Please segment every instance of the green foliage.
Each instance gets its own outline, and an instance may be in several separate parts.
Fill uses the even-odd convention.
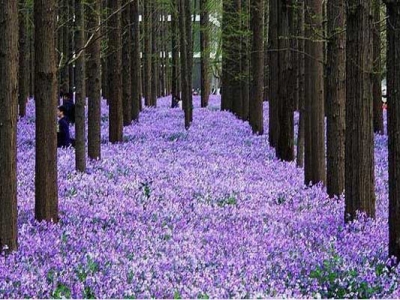
[[[52,298],[59,299],[71,298],[71,290],[66,284],[58,282],[56,289],[54,290],[52,294]]]
[[[230,206],[228,205],[236,206],[237,204],[237,200],[235,196],[233,195],[228,196],[230,197],[219,199],[217,201],[217,205],[221,207]]]

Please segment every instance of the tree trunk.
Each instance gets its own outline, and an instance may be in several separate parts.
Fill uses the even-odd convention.
[[[221,110],[232,111],[233,101],[234,93],[233,95],[232,89],[234,77],[234,69],[233,67],[236,62],[234,61],[232,56],[234,51],[233,48],[233,37],[234,33],[231,27],[237,17],[237,13],[233,4],[237,0],[223,0],[222,32],[222,81],[221,104]]]
[[[180,49],[179,40],[179,20],[178,13],[179,3],[175,0],[172,3],[171,12],[172,10],[171,17],[171,38],[172,64],[171,93],[172,95],[171,108],[178,107],[178,99],[180,99],[179,81],[180,77],[179,54]]]
[[[242,0],[241,3],[242,14],[243,16],[241,19],[241,32],[243,33],[241,37],[241,76],[241,86],[242,108],[242,119],[248,121],[249,119],[249,113],[250,89],[249,85],[250,81],[250,51],[249,47],[250,43],[250,35],[251,37],[249,21],[250,9],[249,0]]]
[[[28,43],[27,26],[27,18],[25,10],[25,0],[19,0],[19,9],[18,13],[19,25],[19,60],[18,83],[18,92],[19,116],[23,118],[26,114],[26,104],[29,91],[28,92],[29,85],[28,81],[29,69],[27,56],[29,51],[28,47]]]
[[[278,112],[278,93],[279,89],[278,72],[279,68],[278,64],[279,60],[278,46],[278,6],[279,0],[270,0],[269,3],[269,38],[268,40],[269,44],[268,48],[269,50],[269,95],[268,99],[269,103],[269,143],[271,147],[276,147],[278,142],[279,131]]]
[[[132,99],[131,60],[131,43],[132,39],[131,22],[130,0],[124,0],[123,3],[125,6],[122,11],[122,29],[121,31],[123,43],[122,46],[122,76],[123,84],[122,82],[123,90],[122,94],[123,110],[123,125],[126,126],[130,125],[132,120]]]
[[[143,19],[144,27],[144,50],[143,54],[144,66],[144,78],[143,82],[144,92],[145,106],[151,106],[151,88],[152,72],[151,47],[152,43],[151,28],[151,1],[145,1],[143,5],[144,7],[144,21]]]
[[[66,63],[68,58],[70,54],[69,41],[69,17],[70,19],[69,10],[69,0],[59,0],[62,1],[62,12],[60,15],[60,24],[62,28],[62,51],[61,58],[62,56],[60,75],[60,82],[62,93],[66,93],[70,91],[69,72],[68,66]]]
[[[278,61],[279,65],[278,72],[278,116],[279,128],[278,141],[276,147],[276,154],[278,159],[288,161],[292,161],[294,158],[294,131],[293,108],[293,86],[291,83],[294,77],[292,72],[293,66],[291,65],[292,55],[290,49],[289,24],[294,21],[290,20],[291,15],[292,15],[290,11],[293,5],[292,1],[279,0],[278,5],[278,37],[279,35],[278,46],[279,50],[278,55]]]
[[[328,34],[327,71],[327,140],[327,191],[330,197],[340,196],[344,190],[345,160],[345,115],[346,93],[346,58],[345,45],[346,41],[345,30],[345,0],[329,0],[327,5],[328,25]]]
[[[101,96],[100,92],[101,86],[100,70],[101,66],[100,57],[100,34],[99,30],[100,18],[100,5],[98,0],[91,0],[87,2],[90,8],[87,11],[88,15],[87,20],[88,20],[87,29],[89,36],[93,35],[93,41],[87,48],[87,54],[88,82],[87,80],[88,88],[88,156],[92,159],[101,159]]]
[[[57,104],[57,77],[55,57],[55,43],[56,5],[55,0],[35,0],[34,5],[35,47],[35,91],[36,127],[35,182],[35,218],[39,221],[45,220],[48,221],[58,222],[58,197],[57,174],[57,139],[56,118]]]
[[[253,92],[249,105],[249,122],[254,134],[262,135],[264,131],[263,124],[263,99],[264,75],[263,71],[264,65],[264,56],[263,49],[264,45],[263,38],[263,28],[264,24],[263,19],[264,16],[263,11],[263,0],[250,0],[250,20],[252,35],[252,52],[251,58],[252,64],[251,68],[253,75],[251,87]]]
[[[86,99],[85,76],[86,73],[85,68],[85,58],[86,52],[83,50],[85,42],[84,4],[83,0],[75,0],[75,12],[76,28],[75,37],[76,55],[80,55],[75,62],[76,74],[75,114],[75,136],[76,140],[75,145],[75,156],[76,170],[82,172],[86,171],[86,159],[85,138],[86,134],[85,125],[85,111]],[[79,50],[82,49],[82,52]]]
[[[380,15],[381,11],[381,0],[374,0],[373,3],[374,28],[373,31],[373,55],[374,69],[372,81],[373,81],[373,127],[375,133],[384,134],[383,114],[382,105],[382,86],[381,82],[382,78],[381,55],[381,19]]]
[[[304,95],[305,81],[304,70],[305,66],[304,49],[304,39],[299,39],[298,42],[299,57],[298,58],[298,80],[299,84],[298,91],[299,113],[298,130],[297,144],[296,163],[297,167],[304,167],[304,130],[305,124],[304,120],[305,108],[305,100]],[[304,2],[298,2],[298,36],[304,36]]]
[[[109,142],[114,143],[123,142],[123,118],[122,95],[122,49],[121,26],[121,0],[111,0],[111,13],[113,14],[110,18],[110,35],[111,37],[109,46],[110,48],[110,56],[111,60],[110,69],[110,85],[109,114]]]
[[[209,70],[210,66],[209,59],[210,61],[209,30],[209,5],[208,0],[200,0],[200,44],[201,50],[200,48],[201,54],[201,107],[206,107],[208,106],[210,90],[210,81]]]
[[[133,33],[132,58],[132,67],[131,71],[132,77],[132,113],[132,120],[138,123],[139,119],[140,105],[141,100],[140,87],[141,83],[140,82],[141,65],[140,50],[140,34],[139,11],[139,0],[134,0],[131,4],[132,12],[131,17],[131,21],[133,25],[132,29]]]
[[[10,252],[17,249],[17,233],[18,229],[17,224],[17,126],[18,70],[18,2],[13,0],[4,0],[0,12],[0,69],[2,73],[0,77],[0,142],[0,188],[0,249]]]
[[[387,43],[387,84],[388,106],[388,134],[389,154],[388,158],[389,168],[389,257],[394,256],[400,259],[400,168],[400,138],[399,134],[400,130],[400,95],[398,91],[400,90],[400,74],[399,70],[400,62],[400,48],[397,46],[400,39],[400,3],[395,1],[385,1],[387,8]]]
[[[158,20],[159,16],[159,12],[156,0],[149,0],[151,3],[151,34],[152,38],[151,51],[151,75],[152,73],[151,82],[151,89],[150,93],[151,101],[151,106],[156,107],[157,105],[157,100],[159,89],[159,59],[158,38],[158,34],[159,34],[158,30],[159,22]]]
[[[345,158],[345,221],[355,220],[357,211],[365,212],[370,217],[375,218],[374,172],[374,146],[373,123],[372,75],[373,67],[372,63],[373,53],[373,30],[372,5],[370,1],[351,0],[347,7],[346,68],[346,135]]]
[[[325,168],[325,144],[324,139],[325,135],[324,114],[324,90],[323,67],[323,45],[318,34],[322,32],[322,0],[306,0],[305,4],[306,8],[305,21],[306,25],[305,58],[305,72],[306,76],[305,81],[305,168],[305,184],[316,184],[319,182],[325,182],[326,169]]]

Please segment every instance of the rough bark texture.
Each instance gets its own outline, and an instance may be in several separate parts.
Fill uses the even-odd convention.
[[[263,33],[263,28],[264,24],[263,19],[264,15],[263,10],[264,3],[263,0],[250,0],[251,29],[253,34],[252,41],[252,47],[251,56],[252,66],[251,66],[253,77],[251,87],[252,85],[252,94],[249,106],[249,122],[254,134],[262,135],[264,133],[263,120],[263,87],[264,75],[263,71],[264,65],[264,55],[263,50],[264,46]]]
[[[122,93],[123,111],[123,125],[126,126],[130,125],[132,120],[132,97],[131,64],[131,42],[132,38],[131,25],[130,14],[131,16],[130,4],[129,6],[130,0],[123,0],[123,3],[125,6],[122,11],[122,40],[123,38],[122,47],[122,71],[123,89]]]
[[[269,37],[268,41],[269,45],[268,47],[269,53],[269,94],[268,98],[269,104],[269,143],[271,147],[276,147],[279,134],[278,111],[278,82],[278,72],[279,68],[278,64],[279,60],[278,47],[278,4],[279,0],[270,0],[269,3]]]
[[[182,94],[182,102],[184,111],[185,119],[185,128],[187,129],[190,127],[192,120],[193,105],[192,100],[192,51],[192,35],[190,0],[179,0],[179,7],[180,41],[181,65]]]
[[[132,120],[136,122],[139,121],[140,104],[141,100],[140,88],[141,82],[140,84],[141,75],[140,77],[141,70],[140,47],[140,34],[139,11],[139,0],[134,0],[131,5],[132,11],[131,18],[132,26],[133,24],[132,31],[133,33],[132,38],[133,42],[132,49],[132,95]]]
[[[206,107],[208,106],[210,90],[210,78],[209,74],[210,70],[209,55],[210,57],[209,40],[209,21],[208,0],[200,0],[200,26],[201,26],[200,30],[201,64],[201,107]]]
[[[322,0],[305,0],[306,11],[305,16],[306,30],[305,53],[305,72],[306,76],[305,83],[305,164],[305,184],[316,184],[319,182],[325,182],[325,176],[326,172],[325,165],[325,147],[324,102],[323,58],[323,44],[320,39],[320,35],[322,32]]]
[[[101,86],[100,69],[100,32],[97,30],[100,23],[100,5],[97,0],[90,0],[87,4],[91,7],[87,11],[88,15],[87,20],[88,18],[87,28],[89,36],[93,35],[93,42],[88,45],[87,52],[87,62],[88,74],[89,74],[87,83],[88,85],[88,156],[92,159],[100,159],[101,157],[101,104],[101,97],[100,90]]]
[[[85,57],[86,53],[84,49],[85,38],[84,5],[84,0],[75,0],[75,17],[76,23],[75,40],[76,52],[79,56],[75,62],[76,82],[75,107],[75,136],[76,140],[75,147],[75,160],[76,170],[82,172],[86,171],[86,146],[85,114],[86,97],[85,78]],[[81,48],[83,52],[79,52]]]
[[[330,197],[341,195],[344,189],[345,161],[345,114],[346,92],[346,58],[345,45],[346,41],[345,36],[345,0],[329,0],[327,5],[328,25],[328,31],[327,74],[327,133],[327,191]]]
[[[17,144],[16,140],[17,136],[17,116],[18,78],[17,73],[18,69],[18,12],[17,1],[11,0],[3,0],[0,12],[0,114],[0,186],[0,250],[8,248],[7,252],[17,249],[17,164]]]
[[[35,47],[35,89],[36,129],[35,180],[35,218],[39,221],[43,220],[57,222],[58,220],[58,197],[57,174],[57,133],[56,124],[57,98],[55,48],[55,41],[56,5],[55,0],[35,0],[34,5]]]
[[[383,114],[382,105],[382,75],[381,52],[381,16],[380,18],[381,10],[381,0],[373,0],[373,11],[374,21],[373,38],[373,55],[374,69],[372,81],[373,81],[373,127],[375,133],[384,134]]]
[[[25,0],[19,0],[19,9],[18,13],[19,29],[19,60],[18,83],[18,93],[19,115],[20,117],[24,117],[26,114],[26,106],[27,98],[29,93],[28,88],[29,90],[29,72],[28,55],[29,51],[27,37],[28,39],[27,30],[27,17],[25,11]]]
[[[292,97],[293,93],[292,78],[294,78],[292,70],[291,59],[292,54],[290,50],[289,26],[292,21],[290,19],[291,15],[290,11],[292,6],[292,1],[279,0],[278,5],[278,32],[279,38],[278,43],[279,51],[278,55],[279,59],[278,78],[278,116],[279,128],[278,141],[276,147],[276,154],[278,159],[288,161],[292,161],[294,158],[294,131],[293,108],[293,101]]]
[[[348,2],[347,11],[346,64],[346,132],[345,161],[345,220],[350,221],[356,218],[357,211],[365,212],[370,217],[375,217],[374,171],[374,146],[373,123],[372,74],[373,69],[372,60],[373,39],[372,32],[373,28],[372,5],[369,1],[353,0]]]
[[[304,94],[305,84],[304,69],[305,65],[304,52],[304,40],[299,38],[298,43],[299,56],[298,59],[298,95],[299,111],[299,115],[298,134],[297,139],[296,164],[299,168],[304,166],[304,130],[305,124],[304,120],[305,108],[305,101]],[[298,36],[304,36],[304,2],[299,2],[298,5]]]
[[[151,70],[152,72],[151,63],[151,46],[152,42],[151,29],[151,11],[150,7],[151,1],[145,1],[143,5],[144,7],[144,18],[143,22],[144,30],[144,41],[143,62],[144,60],[143,69],[144,76],[143,80],[144,96],[146,106],[151,106],[151,85],[152,75]]]
[[[387,54],[387,81],[388,103],[388,125],[389,155],[388,159],[389,165],[389,256],[394,256],[400,259],[400,163],[400,138],[399,134],[400,130],[400,74],[399,70],[400,62],[400,49],[398,45],[400,38],[400,2],[387,2],[387,13],[388,17],[387,24],[387,39],[388,43]]]
[[[114,143],[123,142],[123,118],[122,95],[122,48],[121,25],[121,13],[120,9],[121,5],[121,0],[113,0],[111,3],[111,9],[112,15],[110,19],[110,36],[112,37],[110,40],[110,55],[111,59],[110,70],[112,76],[110,76],[110,85],[109,114],[109,142]]]
[[[177,102],[180,97],[179,82],[180,77],[179,54],[180,49],[179,40],[179,23],[178,10],[179,4],[176,0],[172,1],[172,6],[171,11],[172,9],[171,20],[171,42],[172,60],[171,90],[172,97],[171,108],[178,106]]]

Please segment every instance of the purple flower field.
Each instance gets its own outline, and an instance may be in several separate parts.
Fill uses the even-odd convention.
[[[295,164],[276,161],[274,149],[268,147],[268,106],[265,104],[265,136],[253,136],[249,125],[237,119],[229,113],[219,111],[220,98],[212,95],[209,108],[199,108],[199,97],[194,97],[194,123],[187,132],[184,128],[183,110],[169,108],[170,97],[159,99],[159,108],[147,108],[140,114],[140,123],[124,128],[124,144],[108,144],[108,109],[104,102],[102,110],[102,160],[88,163],[87,175],[74,172],[74,149],[58,149],[60,224],[36,223],[34,216],[34,103],[29,101],[27,117],[18,123],[18,163],[19,251],[0,259],[0,294],[2,298],[92,298],[255,298],[259,297],[322,298],[400,298],[399,267],[389,272],[387,254],[388,228],[387,137],[376,136],[376,171],[377,217],[375,221],[361,220],[349,225],[344,224],[344,199],[330,200],[322,186],[304,187],[303,170],[296,168]]]

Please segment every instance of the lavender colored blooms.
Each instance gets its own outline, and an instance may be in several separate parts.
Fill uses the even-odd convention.
[[[124,128],[125,143],[114,145],[108,143],[108,107],[102,102],[102,160],[88,163],[88,173],[82,174],[74,171],[74,149],[58,149],[60,221],[58,225],[35,222],[34,214],[34,103],[28,102],[27,117],[18,122],[18,162],[19,252],[0,257],[0,294],[2,298],[46,298],[55,297],[78,298],[152,298],[241,298],[245,297],[314,298],[400,298],[399,267],[391,268],[387,256],[388,228],[387,137],[376,136],[375,152],[376,168],[377,218],[373,221],[360,216],[360,220],[348,225],[343,223],[344,198],[330,200],[322,186],[304,187],[302,169],[296,168],[295,163],[284,163],[275,159],[274,149],[269,148],[267,135],[254,137],[248,124],[237,119],[229,113],[219,111],[220,97],[211,95],[209,108],[200,108],[200,96],[194,96],[194,122],[189,131],[184,130],[183,110],[170,108],[170,97],[159,99],[159,108],[147,108],[142,112],[139,123]],[[264,104],[264,116],[268,117],[268,105]]]

